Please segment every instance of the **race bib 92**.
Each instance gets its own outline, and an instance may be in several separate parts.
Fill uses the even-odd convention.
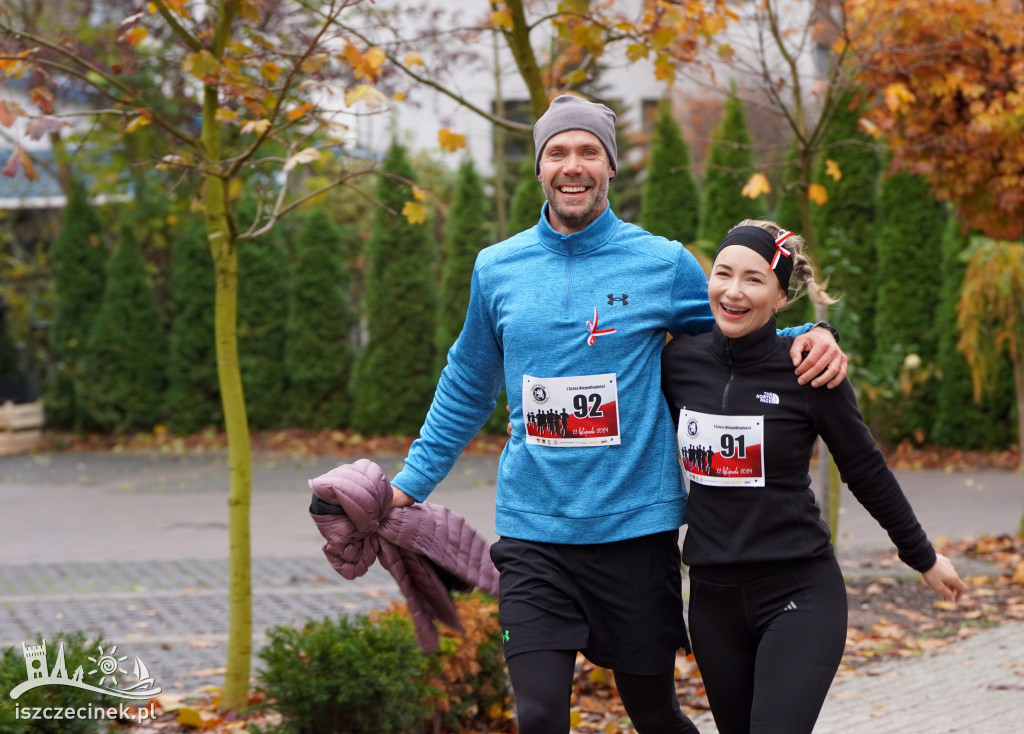
[[[522,396],[523,414],[526,427],[526,443],[555,447],[580,446],[607,446],[620,444],[617,404],[616,374],[607,374],[567,377],[538,378],[524,374]]]
[[[765,477],[763,455],[763,416],[719,416],[684,409],[680,413],[677,435],[680,456],[684,472],[688,478],[706,486],[765,486]]]

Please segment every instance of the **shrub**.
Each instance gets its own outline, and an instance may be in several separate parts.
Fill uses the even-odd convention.
[[[432,657],[432,673],[429,683],[441,692],[431,703],[435,711],[435,730],[460,731],[467,728],[493,730],[492,722],[509,718],[511,714],[511,692],[504,660],[497,603],[494,599],[480,592],[455,596],[456,609],[465,628],[464,634],[442,626],[440,655]]]
[[[13,701],[7,693],[27,680],[24,652],[21,647],[5,648],[0,655],[0,691],[5,692],[0,697],[0,734],[91,734],[100,730],[105,720],[82,718],[47,719],[32,719],[16,718],[16,710],[37,707],[59,709],[91,707],[118,707],[117,701],[114,697],[75,687],[62,685],[42,685],[26,692]],[[47,643],[48,665],[54,666],[60,641],[63,641],[65,668],[70,677],[80,665],[85,672],[97,666],[88,658],[95,655],[96,646],[105,646],[101,639],[92,642],[87,639],[84,632],[79,631],[72,633],[59,633]],[[37,639],[33,644],[42,644],[42,638]]]
[[[420,731],[430,716],[430,701],[438,693],[425,682],[429,662],[418,646],[411,623],[396,613],[388,613],[374,619],[361,614],[355,618],[309,620],[303,628],[277,627],[268,631],[269,642],[258,654],[267,666],[259,677],[269,705],[285,717],[283,728],[297,734],[327,734],[335,732],[350,734],[370,734]]]
[[[381,613],[349,619],[310,621],[299,631],[286,626],[269,631],[270,643],[259,653],[267,666],[260,678],[267,700],[266,706],[280,712],[285,718],[282,729],[300,734],[384,732],[455,732],[471,729],[506,731],[511,719],[511,694],[503,654],[496,600],[480,592],[453,595],[455,606],[465,628],[464,634],[439,624],[440,653],[428,656],[419,649],[407,606],[399,601]]]

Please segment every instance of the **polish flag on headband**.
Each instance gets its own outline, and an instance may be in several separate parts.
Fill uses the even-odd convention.
[[[791,257],[791,253],[782,246],[786,239],[787,239],[794,233],[780,228],[775,240],[776,251],[771,263],[771,269],[774,271],[780,259],[780,256]]]

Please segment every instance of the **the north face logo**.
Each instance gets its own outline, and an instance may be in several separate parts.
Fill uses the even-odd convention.
[[[769,404],[776,405],[780,403],[780,399],[778,395],[772,392],[763,392],[755,396],[757,400],[765,404]]]

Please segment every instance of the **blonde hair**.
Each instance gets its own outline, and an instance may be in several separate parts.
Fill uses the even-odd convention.
[[[837,299],[833,298],[826,292],[827,282],[823,285],[818,284],[814,278],[814,266],[804,249],[804,241],[801,235],[794,233],[785,240],[785,247],[791,254],[793,261],[793,269],[790,281],[790,291],[787,295],[787,302],[785,308],[798,299],[806,292],[810,300],[814,303],[822,305],[830,305],[836,303]],[[745,226],[757,227],[766,231],[774,238],[782,228],[776,223],[766,220],[745,219],[737,224],[730,230]]]

